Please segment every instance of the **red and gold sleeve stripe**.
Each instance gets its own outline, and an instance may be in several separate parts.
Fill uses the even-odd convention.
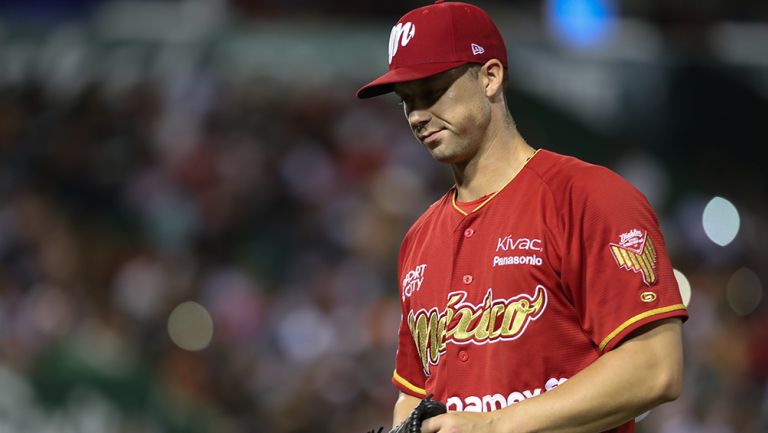
[[[396,370],[393,373],[393,381],[401,385],[412,392],[417,394],[421,396],[426,396],[427,393],[425,389],[419,387],[413,384],[398,374]]]
[[[677,304],[669,306],[658,308],[641,313],[632,317],[620,325],[604,338],[599,347],[600,351],[602,351],[610,344],[613,339],[625,330],[638,322],[650,317],[680,310],[684,310],[687,308],[682,304]]]

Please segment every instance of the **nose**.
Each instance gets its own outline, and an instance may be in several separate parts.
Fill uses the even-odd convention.
[[[413,130],[417,132],[429,123],[431,116],[427,110],[419,109],[415,109],[410,111],[411,112],[406,111],[406,116],[410,125]]]

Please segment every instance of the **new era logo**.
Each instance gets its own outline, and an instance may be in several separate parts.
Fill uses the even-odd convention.
[[[482,47],[472,42],[471,47],[473,55],[476,55],[481,54],[485,52],[485,49]]]

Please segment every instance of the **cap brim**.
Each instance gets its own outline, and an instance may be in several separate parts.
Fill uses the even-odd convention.
[[[456,62],[432,63],[407,66],[403,66],[388,72],[359,89],[356,94],[358,98],[365,99],[385,94],[393,91],[394,84],[421,79],[464,65],[468,61],[458,61]]]

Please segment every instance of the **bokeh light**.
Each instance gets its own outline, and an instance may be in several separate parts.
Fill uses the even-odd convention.
[[[291,361],[300,362],[309,362],[314,361],[331,350],[336,337],[334,329],[326,316],[316,308],[301,306],[286,314],[278,326],[278,345]]]
[[[614,3],[609,0],[548,0],[547,5],[547,13],[550,25],[558,38],[568,45],[578,48],[589,48],[597,45],[606,39],[613,27]]]
[[[703,227],[707,237],[715,243],[721,246],[725,246],[732,242],[738,233],[740,225],[740,217],[737,209],[731,202],[724,198],[720,197],[714,197],[706,206],[703,213],[702,220]]]
[[[746,316],[753,312],[759,304],[762,298],[763,290],[761,282],[758,276],[751,270],[743,266],[735,272],[729,279],[726,288],[726,297],[729,305],[739,316]]]
[[[178,346],[183,349],[191,351],[198,351],[206,348],[210,343],[213,336],[213,321],[208,311],[201,305],[192,301],[182,302],[171,313],[168,320],[168,331],[170,339]]]
[[[673,273],[678,285],[683,303],[687,308],[691,299],[692,293],[690,284],[686,276],[680,271],[676,269],[673,269]]]

